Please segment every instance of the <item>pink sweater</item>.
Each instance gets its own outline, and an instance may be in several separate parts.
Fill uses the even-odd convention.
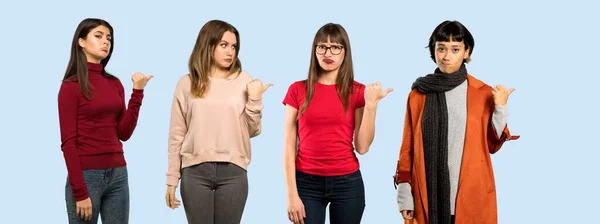
[[[168,144],[168,162],[167,185],[177,186],[180,178],[180,169],[206,162],[230,162],[246,169],[251,159],[251,149],[250,138],[259,135],[261,131],[262,99],[254,100],[248,98],[246,85],[252,80],[249,74],[242,72],[241,74],[225,79],[211,78],[209,90],[205,94],[203,98],[196,98],[191,95],[191,81],[188,75],[184,76],[178,81],[173,98]]]

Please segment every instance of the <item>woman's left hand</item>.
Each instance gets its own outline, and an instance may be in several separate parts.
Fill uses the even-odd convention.
[[[364,93],[365,103],[371,105],[376,105],[379,101],[385,97],[391,92],[394,90],[391,88],[389,88],[384,91],[383,91],[381,86],[381,82],[377,81],[378,82],[366,86]]]
[[[137,72],[132,75],[133,88],[139,90],[140,90],[144,89],[150,79],[151,79],[155,76],[151,75],[147,76],[140,72]]]
[[[502,106],[506,104],[510,95],[515,89],[513,88],[507,89],[502,85],[498,85],[492,89],[492,92],[494,100],[495,105],[500,106]]]
[[[262,81],[259,79],[255,79],[250,82],[247,85],[248,96],[252,99],[258,100],[256,99],[261,99],[263,94],[267,89],[273,85],[274,84],[269,83],[265,85],[263,85]]]

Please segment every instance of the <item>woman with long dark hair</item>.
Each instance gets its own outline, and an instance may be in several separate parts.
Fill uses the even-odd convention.
[[[146,76],[140,72],[132,75],[133,91],[127,107],[125,105],[125,93],[123,85],[118,78],[108,73],[105,69],[113,52],[114,40],[113,29],[109,23],[101,19],[89,18],[81,21],[76,30],[72,42],[70,59],[58,96],[58,106],[62,147],[68,173],[65,194],[69,223],[96,223],[100,214],[103,223],[111,224],[118,223],[128,223],[129,209],[129,192],[126,162],[123,153],[122,142],[130,138],[136,126],[143,96],[143,90],[147,83],[153,76]]]
[[[330,23],[321,27],[317,32],[313,41],[308,79],[292,83],[282,103],[286,106],[284,129],[284,168],[288,197],[288,219],[294,223],[325,224],[325,214],[328,204],[330,212],[330,224],[360,224],[365,205],[364,185],[355,151],[361,155],[367,153],[374,138],[375,128],[375,118],[378,102],[393,89],[382,90],[379,82],[366,86],[354,80],[354,76],[350,43],[347,32],[341,25]]]

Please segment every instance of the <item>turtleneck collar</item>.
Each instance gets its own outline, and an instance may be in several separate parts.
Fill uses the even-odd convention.
[[[88,70],[89,75],[100,75],[102,74],[103,66],[101,63],[95,63],[87,62]]]

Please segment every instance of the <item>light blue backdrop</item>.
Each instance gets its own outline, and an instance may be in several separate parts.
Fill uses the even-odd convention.
[[[167,139],[172,95],[177,79],[187,72],[188,59],[201,26],[210,19],[222,19],[236,26],[241,34],[241,59],[245,70],[255,77],[275,84],[265,94],[263,133],[253,140],[253,160],[249,168],[250,192],[242,223],[287,223],[285,186],[282,168],[282,135],[284,107],[281,103],[288,86],[295,81],[306,78],[313,35],[318,28],[328,22],[341,23],[349,32],[354,57],[356,80],[367,84],[380,80],[384,88],[392,87],[396,90],[380,103],[377,118],[376,137],[369,153],[359,157],[365,181],[367,203],[363,223],[400,223],[402,219],[397,210],[392,179],[400,145],[406,97],[412,81],[436,68],[425,47],[432,30],[446,19],[459,20],[470,29],[477,41],[468,71],[490,85],[502,84],[516,88],[509,101],[511,132],[522,135],[520,140],[508,143],[493,158],[497,186],[500,223],[593,223],[598,211],[598,126],[598,36],[598,4],[579,1],[522,1],[508,0],[499,2],[461,1],[373,1],[358,3],[342,1],[274,1],[269,3],[254,1],[203,1],[151,3],[144,1],[4,1],[0,7],[0,114],[0,160],[1,184],[0,223],[66,223],[64,192],[66,169],[61,150],[57,111],[57,92],[68,61],[72,36],[78,23],[86,17],[98,17],[108,20],[114,27],[115,49],[107,70],[122,79],[128,96],[131,92],[130,75],[137,71],[156,75],[147,87],[138,126],[132,138],[124,144],[130,178],[131,202],[130,223],[185,223],[184,209],[169,210],[164,203]]]

